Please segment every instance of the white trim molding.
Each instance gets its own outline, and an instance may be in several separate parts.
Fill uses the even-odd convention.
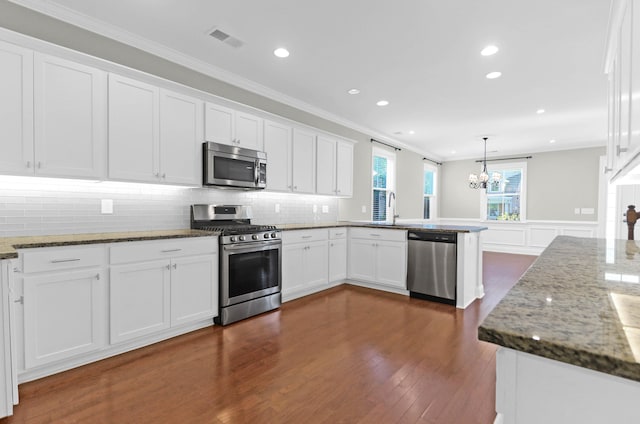
[[[533,255],[539,255],[551,242],[557,236],[561,235],[590,238],[596,238],[599,233],[599,223],[595,221],[561,221],[529,220],[525,222],[501,222],[454,218],[443,218],[438,220],[438,224],[481,226],[485,226],[489,229],[483,233],[483,251],[489,251]]]

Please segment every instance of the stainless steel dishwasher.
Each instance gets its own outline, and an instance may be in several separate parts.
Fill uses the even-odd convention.
[[[411,297],[425,299],[455,305],[456,297],[457,233],[430,232],[408,231],[408,264],[407,285]]]

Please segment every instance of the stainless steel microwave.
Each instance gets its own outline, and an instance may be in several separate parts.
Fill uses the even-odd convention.
[[[264,189],[266,186],[266,174],[267,160],[266,153],[259,151],[211,142],[205,142],[203,145],[203,185],[224,188],[257,189]]]

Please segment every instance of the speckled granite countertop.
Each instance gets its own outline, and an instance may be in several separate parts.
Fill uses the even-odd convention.
[[[397,229],[402,230],[450,232],[477,232],[487,230],[487,227],[479,226],[463,226],[449,225],[427,224],[422,224],[398,223],[394,225],[385,223],[350,221],[338,221],[340,222],[324,223],[285,224],[275,226],[283,231],[290,230],[309,229],[320,228],[351,227],[378,228]]]
[[[130,232],[94,233],[61,235],[0,238],[0,259],[9,259],[18,257],[16,249],[25,248],[50,247],[72,245],[105,243],[135,241],[162,239],[211,236],[215,236],[219,233],[205,231],[185,229],[187,230],[163,230]]]
[[[487,317],[478,329],[478,339],[520,351],[630,379],[640,382],[640,241],[591,239],[560,236],[555,239],[504,298]]]

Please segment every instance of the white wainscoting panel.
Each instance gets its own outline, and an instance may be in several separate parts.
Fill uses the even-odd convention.
[[[489,227],[483,234],[483,251],[490,251],[521,254],[538,255],[548,246],[555,237],[560,235],[577,237],[594,238],[598,233],[598,222],[592,221],[544,221],[530,220],[524,223],[516,222],[489,222],[477,220],[443,218],[438,220],[437,224],[480,226]]]

